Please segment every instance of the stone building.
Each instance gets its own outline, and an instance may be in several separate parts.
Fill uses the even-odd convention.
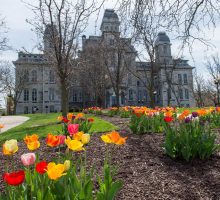
[[[106,79],[105,87],[102,92],[103,101],[102,106],[108,107],[116,104],[116,96],[112,86],[109,80],[109,72],[113,72],[119,65],[124,71],[120,72],[121,76],[119,91],[119,102],[121,106],[128,105],[143,105],[150,106],[149,92],[147,91],[145,78],[149,78],[150,67],[150,63],[146,62],[136,62],[136,51],[129,38],[122,38],[120,35],[120,22],[118,16],[113,10],[107,9],[104,13],[100,29],[101,31],[101,36],[82,36],[82,49],[79,53],[79,59],[84,59],[89,56],[88,52],[94,52],[96,48],[99,50],[104,47],[102,56],[95,57],[95,60],[100,60],[100,67],[109,67],[104,76]],[[21,78],[24,80],[25,84],[17,104],[16,114],[29,113],[35,113],[60,112],[61,108],[61,99],[59,85],[54,69],[46,58],[45,54],[30,54],[19,52],[17,60],[13,62],[16,68],[16,74],[22,70],[23,76],[16,75],[16,79]],[[155,43],[156,57],[154,73],[153,76],[155,88],[154,95],[156,106],[165,106],[169,105],[176,106],[192,107],[196,105],[192,92],[193,79],[192,72],[193,67],[188,64],[186,60],[172,58],[171,49],[171,45],[169,37],[164,32],[160,32]],[[69,99],[70,109],[95,105],[96,101],[94,95],[91,91],[86,91],[86,88],[82,85],[80,81],[86,78],[77,76],[80,80],[74,78],[74,83],[70,93]],[[48,30],[46,28],[44,40],[44,52],[50,49],[50,44],[47,39]],[[134,72],[140,75],[140,79],[131,72]]]

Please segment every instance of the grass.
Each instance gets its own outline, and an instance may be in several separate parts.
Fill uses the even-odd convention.
[[[30,119],[24,123],[1,134],[0,135],[0,143],[2,143],[6,140],[13,139],[22,140],[24,136],[35,133],[39,135],[39,137],[46,137],[48,133],[51,133],[56,134],[62,131],[62,125],[58,124],[57,117],[60,116],[60,113],[51,113],[49,114],[32,114],[22,115],[30,118]],[[95,116],[89,116],[91,115],[88,116],[94,118],[94,121],[91,128],[90,132],[93,133],[107,132],[109,131],[116,130],[119,128],[112,124]]]
[[[188,110],[192,112],[197,110],[200,109],[196,107],[190,108],[186,108],[182,107],[184,108],[180,108],[176,109],[178,110],[178,113],[180,113],[184,111],[184,110]]]

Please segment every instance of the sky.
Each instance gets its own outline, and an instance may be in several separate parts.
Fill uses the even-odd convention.
[[[36,35],[31,29],[31,25],[26,22],[26,19],[30,19],[33,18],[33,14],[31,10],[20,0],[0,0],[1,4],[0,9],[0,13],[3,18],[4,16],[8,29],[7,36],[9,40],[9,45],[13,48],[9,51],[3,52],[0,56],[0,60],[14,61],[17,59],[17,55],[18,51],[24,48],[30,52],[34,52],[37,53],[36,45],[38,42]],[[220,50],[220,26],[213,31],[208,30],[204,30],[206,37],[214,46],[207,49],[202,43],[196,42],[193,46],[192,56],[186,48],[183,53],[185,59],[189,59],[189,64],[196,67],[199,72],[206,75],[205,58],[217,53],[220,53],[219,48]],[[84,34],[88,37],[90,35],[98,35],[101,33],[94,30],[96,16],[93,16],[90,20],[87,28]],[[100,25],[104,10],[106,8],[112,9],[115,5],[114,0],[108,0],[104,5],[99,17],[97,24],[97,30],[99,30]],[[172,52],[175,56],[178,52],[178,48],[181,42],[172,38],[171,39],[172,47]],[[31,2],[34,0],[26,0],[26,2]]]

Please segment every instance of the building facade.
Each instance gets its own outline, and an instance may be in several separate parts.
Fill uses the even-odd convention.
[[[86,59],[90,65],[95,59],[96,63],[95,66],[104,69],[104,81],[103,100],[102,106],[108,107],[116,105],[116,98],[114,86],[114,82],[110,80],[117,70],[119,79],[119,102],[121,106],[132,105],[142,106],[140,105],[150,106],[150,101],[147,83],[148,79],[152,78],[151,67],[151,63],[145,62],[136,62],[136,58],[137,52],[131,43],[131,39],[120,37],[120,22],[118,16],[113,10],[107,9],[104,14],[100,29],[102,34],[99,36],[82,36],[82,49],[79,53],[79,59],[91,58],[91,54],[96,57],[91,60]],[[13,62],[16,68],[16,79],[22,78],[24,82],[24,87],[20,95],[17,105],[16,114],[28,113],[37,113],[60,112],[61,108],[61,98],[59,82],[54,69],[44,54],[30,54],[19,52],[17,60]],[[160,32],[155,43],[155,60],[153,72],[155,106],[165,106],[169,105],[174,106],[192,107],[195,106],[195,102],[192,91],[193,83],[192,67],[188,64],[186,60],[172,58],[171,49],[171,45],[169,37],[164,32]],[[84,77],[77,76],[80,80],[75,79],[73,86],[70,90],[69,102],[70,108],[94,106],[97,102],[94,96],[91,92],[86,90],[81,81]],[[44,50],[50,49],[50,45],[44,36]],[[18,76],[22,70],[23,76]],[[46,28],[45,34],[49,34]],[[95,54],[96,50],[100,53]]]

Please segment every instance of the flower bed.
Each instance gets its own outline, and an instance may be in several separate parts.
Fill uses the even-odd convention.
[[[55,151],[56,157],[52,158],[52,162],[48,162],[40,159],[39,153],[37,150],[41,144],[37,135],[36,134],[25,136],[24,142],[30,152],[22,154],[20,158],[23,164],[23,169],[19,169],[15,170],[13,164],[11,165],[12,158],[19,150],[18,143],[16,139],[7,140],[3,145],[3,155],[7,158],[7,162],[3,176],[3,181],[6,183],[5,194],[0,198],[5,199],[89,199],[113,199],[121,188],[123,183],[119,180],[113,180],[113,176],[115,175],[115,168],[111,163],[111,155],[110,150],[115,145],[122,145],[126,143],[126,138],[121,137],[118,132],[113,131],[113,132],[103,135],[99,138],[106,144],[107,151],[103,163],[103,174],[98,171],[94,171],[94,166],[88,166],[87,163],[86,151],[87,145],[90,141],[90,134],[82,132],[85,131],[89,131],[93,119],[86,119],[84,115],[80,113],[75,116],[71,113],[69,113],[66,118],[60,116],[58,120],[62,121],[63,131],[64,135],[58,135],[48,134],[46,141],[47,146]],[[94,188],[94,177],[97,177],[98,187]],[[66,149],[63,151],[60,149]]]

